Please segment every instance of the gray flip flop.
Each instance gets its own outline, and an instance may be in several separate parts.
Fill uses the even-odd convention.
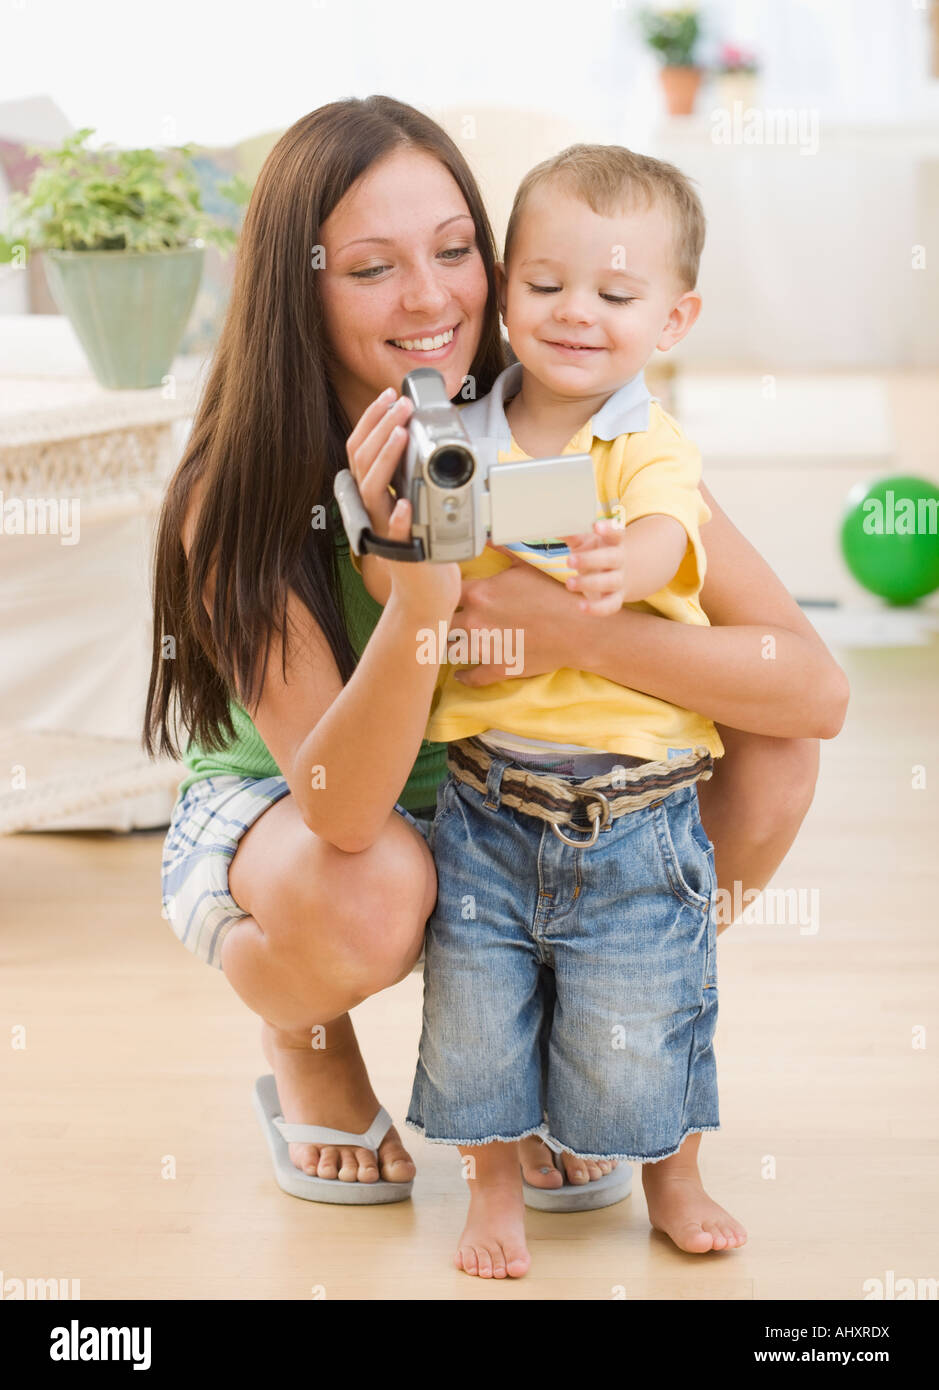
[[[310,1176],[298,1169],[289,1158],[289,1143],[305,1143],[321,1145],[338,1145],[367,1149],[376,1153],[393,1122],[385,1109],[381,1107],[365,1134],[354,1134],[321,1126],[288,1123],[284,1120],[273,1074],[269,1074],[256,1080],[252,1101],[272,1154],[276,1182],[285,1192],[303,1199],[328,1203],[365,1205],[391,1203],[409,1199],[412,1192],[413,1180],[396,1183],[381,1179],[374,1183],[347,1182]]]
[[[565,1181],[561,1187],[549,1189],[537,1187],[523,1180],[524,1205],[536,1210],[560,1212],[578,1212],[602,1208],[615,1204],[630,1195],[632,1184],[632,1170],[629,1164],[620,1160],[616,1168],[594,1181],[581,1185],[575,1185]]]

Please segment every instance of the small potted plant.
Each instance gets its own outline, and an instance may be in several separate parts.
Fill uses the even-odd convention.
[[[725,42],[721,47],[715,70],[718,105],[732,111],[735,102],[740,102],[745,110],[755,105],[758,68],[758,64],[754,54],[734,44]]]
[[[42,251],[47,280],[56,303],[72,324],[100,384],[110,388],[147,388],[161,385],[179,345],[198,289],[206,241],[215,244],[225,256],[237,242],[236,230],[211,218],[203,209],[191,158],[195,145],[158,149],[87,149],[84,144],[95,128],[84,128],[71,135],[55,150],[32,147],[27,152],[42,157],[27,191],[10,195],[5,234],[0,234],[0,261]],[[218,191],[235,203],[245,203],[250,191],[238,174]]]
[[[662,65],[661,78],[669,114],[675,116],[690,115],[693,111],[696,97],[702,76],[702,70],[695,62],[695,52],[700,33],[699,13],[693,6],[675,9],[659,10],[646,9],[640,12],[639,18],[645,41],[654,52]]]

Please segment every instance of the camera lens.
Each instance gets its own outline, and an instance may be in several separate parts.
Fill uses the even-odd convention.
[[[474,471],[474,461],[472,455],[460,448],[449,447],[440,449],[431,456],[427,466],[430,479],[440,487],[459,487],[469,481]]]

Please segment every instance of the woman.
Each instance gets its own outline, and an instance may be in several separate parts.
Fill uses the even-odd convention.
[[[351,465],[376,529],[389,531],[387,478],[405,443],[408,403],[394,398],[407,370],[433,364],[455,399],[468,377],[482,396],[505,363],[496,305],[493,239],[479,193],[459,150],[430,118],[385,96],[332,103],[302,118],[281,138],[262,168],[244,223],[232,299],[186,454],[167,491],[156,548],[154,648],[144,736],[148,748],[176,751],[178,724],[190,734],[187,778],[168,837],[163,893],[175,931],[194,952],[222,969],[239,996],[262,1020],[262,1040],[285,1121],[364,1136],[378,1109],[347,1011],[412,970],[437,893],[433,860],[424,837],[445,766],[443,748],[421,742],[436,670],[413,662],[414,630],[461,609],[460,627],[525,627],[526,675],[571,664],[700,712],[718,723],[727,752],[700,798],[722,888],[764,886],[790,846],[813,795],[820,738],[838,733],[846,704],[845,678],[777,579],[706,493],[713,517],[704,534],[709,569],[702,597],[712,628],[691,627],[633,611],[591,620],[577,610],[577,597],[525,565],[461,587],[457,566],[388,564],[393,591],[384,610],[370,599],[354,571],[332,501],[332,478]],[[406,1194],[415,1168],[393,1127],[383,1137],[372,1127],[370,1144],[292,1142],[288,1153],[298,1172],[325,1182],[303,1192],[320,1200],[368,1200],[362,1186],[387,1184],[387,1199]],[[524,1175],[533,1186],[558,1187],[565,1181],[539,1141],[523,1144]],[[564,1156],[567,1180],[588,1183],[610,1167]],[[502,667],[472,671],[472,681],[502,679]]]

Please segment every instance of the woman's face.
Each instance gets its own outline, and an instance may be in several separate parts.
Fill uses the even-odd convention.
[[[475,227],[465,199],[448,169],[434,156],[412,149],[398,150],[371,167],[346,194],[321,227],[325,267],[318,272],[331,354],[329,371],[349,420],[355,422],[371,401],[390,385],[399,391],[405,374],[418,367],[435,367],[445,378],[448,396],[456,396],[472,363],[481,333],[488,292],[485,268],[476,244]]]

